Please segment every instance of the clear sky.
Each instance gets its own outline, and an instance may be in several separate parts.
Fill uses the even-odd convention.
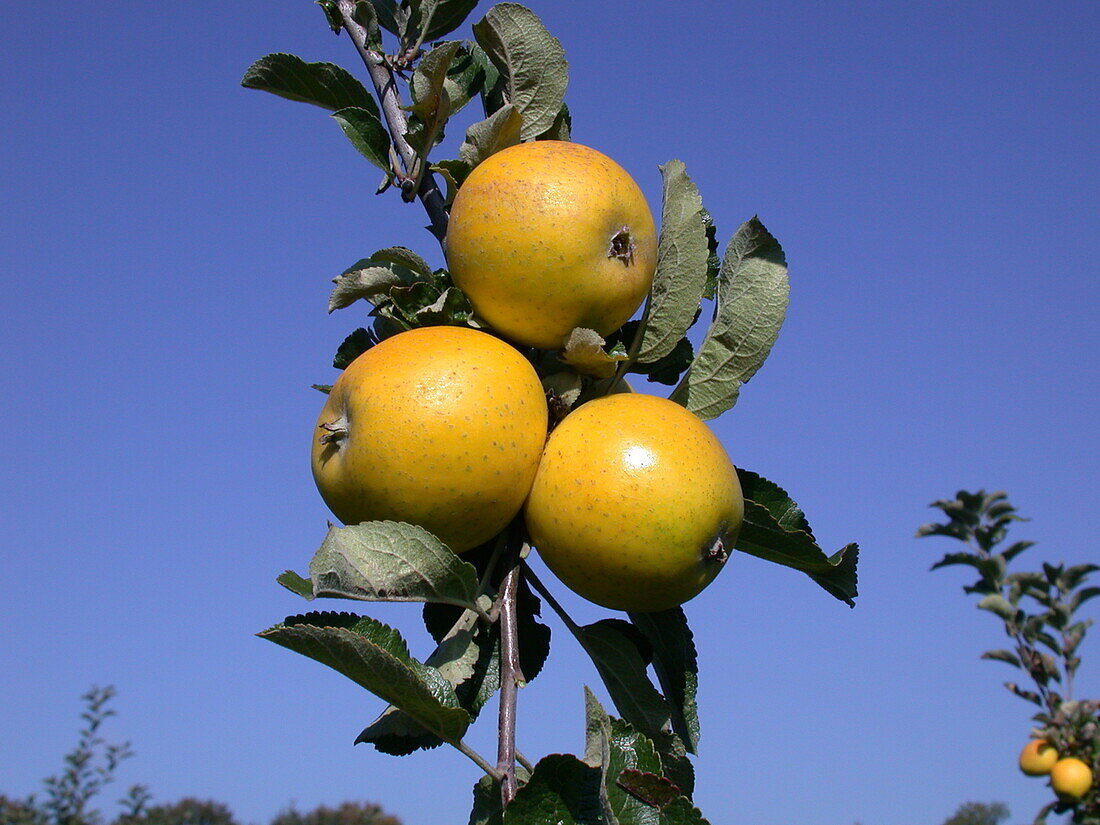
[[[852,611],[798,573],[747,557],[735,558],[714,585],[687,607],[700,652],[702,735],[696,802],[714,824],[928,825],[943,821],[963,800],[1004,801],[1023,822],[1048,798],[1042,783],[1021,778],[1014,760],[1030,729],[1029,706],[999,686],[1015,672],[977,655],[1001,644],[1000,625],[963,596],[964,570],[927,571],[951,544],[912,536],[934,513],[925,505],[960,488],[1005,488],[1030,521],[1014,534],[1040,542],[1022,560],[1098,561],[1094,527],[1098,344],[1100,9],[1094,2],[588,2],[531,2],[568,51],[574,137],[618,159],[659,205],[661,162],[682,158],[725,239],[755,213],[786,247],[792,285],[791,312],[770,360],[715,427],[736,462],[787,487],[828,551],[859,541],[861,597]],[[373,249],[403,243],[443,265],[420,208],[372,194],[379,178],[322,110],[239,88],[240,75],[257,56],[280,50],[360,69],[348,39],[333,37],[309,0],[236,5],[200,0],[161,7],[124,0],[45,7],[0,3],[6,75],[0,86],[0,280],[4,307],[0,530],[7,620],[0,638],[0,793],[30,794],[75,740],[80,694],[93,684],[116,684],[118,716],[107,731],[135,746],[107,802],[140,781],[163,803],[188,794],[227,802],[243,821],[263,825],[284,805],[374,799],[409,824],[465,822],[476,767],[444,749],[395,760],[351,741],[382,704],[334,672],[252,635],[307,606],[273,581],[287,567],[304,571],[328,517],[309,474],[307,446],[336,344],[363,319],[357,308],[325,315],[330,278]],[[553,617],[554,649],[547,670],[520,694],[519,747],[531,756],[583,748],[583,686],[599,679]],[[366,606],[363,611],[399,626],[419,654],[428,647],[416,607]],[[1086,640],[1079,694],[1100,696],[1100,645]],[[492,712],[470,740],[492,753]],[[567,598],[579,619],[605,615]]]

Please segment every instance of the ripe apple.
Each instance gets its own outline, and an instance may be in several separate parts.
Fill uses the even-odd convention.
[[[358,357],[337,379],[320,414],[313,436],[312,469],[317,486],[328,507],[345,524],[387,519],[418,524],[441,538],[454,552],[463,552],[495,536],[519,512],[533,479],[546,437],[548,412],[544,392],[534,368],[515,348],[491,335],[468,328],[435,326],[413,329],[384,340]]]
[[[475,167],[458,191],[451,209],[445,253],[454,282],[467,295],[478,315],[506,338],[524,345],[556,351],[575,327],[586,327],[606,336],[630,319],[650,290],[657,257],[657,229],[643,193],[625,170],[600,152],[577,143],[548,140],[517,144],[494,154]]]
[[[606,608],[645,612],[663,610],[690,600],[717,576],[732,549],[743,521],[744,503],[737,473],[720,441],[698,417],[672,401],[651,395],[622,393],[589,401],[571,412],[550,434],[524,512],[531,542],[550,569],[574,592]]]
[[[1035,739],[1028,742],[1021,751],[1019,755],[1019,766],[1021,771],[1028,776],[1036,776],[1047,775],[1058,760],[1058,754],[1055,748],[1044,740]]]
[[[1082,760],[1072,757],[1067,757],[1058,760],[1051,769],[1050,776],[1051,786],[1060,799],[1071,801],[1079,800],[1087,794],[1092,784],[1093,778],[1091,768]]]

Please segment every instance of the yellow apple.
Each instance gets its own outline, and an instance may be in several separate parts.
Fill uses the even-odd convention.
[[[454,282],[468,297],[479,316],[503,336],[519,344],[557,350],[575,327],[591,328],[605,337],[631,318],[650,290],[657,257],[657,230],[643,193],[624,169],[598,151],[576,143],[547,140],[514,145],[490,156],[475,168],[459,189],[451,209],[445,253]]]
[[[1044,740],[1035,739],[1028,742],[1021,751],[1019,757],[1019,766],[1021,771],[1028,776],[1036,776],[1047,775],[1058,760],[1058,754],[1056,749]]]
[[[1068,801],[1075,801],[1084,797],[1088,792],[1092,784],[1093,778],[1091,768],[1082,760],[1072,757],[1057,760],[1050,772],[1051,786],[1060,799]]]
[[[716,577],[732,549],[742,523],[745,506],[737,473],[720,441],[698,417],[674,402],[656,396],[626,393],[607,396],[585,403],[566,416],[549,437],[524,512],[531,542],[550,569],[574,592],[606,608],[645,612],[668,609],[693,598]]]
[[[384,340],[357,358],[337,379],[319,416],[312,442],[312,471],[319,490],[328,507],[345,524],[387,519],[418,524],[438,536],[455,552],[462,552],[494,537],[518,513],[530,487],[546,437],[548,412],[544,393],[534,368],[514,347],[493,336],[469,328],[436,326],[413,329]]]

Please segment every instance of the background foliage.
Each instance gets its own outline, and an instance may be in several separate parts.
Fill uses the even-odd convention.
[[[44,795],[16,798],[0,793],[0,825],[240,825],[227,804],[190,797],[171,803],[151,804],[152,795],[145,786],[132,785],[120,803],[122,810],[112,818],[100,810],[104,789],[114,781],[120,764],[134,755],[128,743],[109,743],[102,733],[102,725],[116,713],[109,705],[115,696],[114,687],[94,687],[82,697],[86,708],[80,716],[85,724],[79,733],[77,745],[64,756],[64,772],[43,779]],[[269,825],[401,825],[398,819],[385,813],[377,804],[346,801],[337,807],[321,806],[301,814],[291,805],[274,817]]]

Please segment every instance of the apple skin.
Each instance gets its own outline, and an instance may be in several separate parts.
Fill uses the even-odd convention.
[[[1059,798],[1066,801],[1077,801],[1084,797],[1092,787],[1093,777],[1091,768],[1083,761],[1074,757],[1067,757],[1058,760],[1051,769],[1050,776],[1051,786]]]
[[[632,317],[650,290],[657,259],[657,228],[642,191],[624,169],[604,154],[575,142],[547,140],[518,144],[495,153],[475,167],[459,189],[452,206],[445,246],[448,267],[456,285],[467,295],[479,317],[502,336],[523,345],[552,350],[560,349],[574,327],[591,328],[605,337]]]
[[[570,413],[549,436],[524,512],[531,543],[548,567],[573,591],[598,605],[617,610],[648,612],[672,608],[694,597],[716,577],[732,549],[743,521],[744,501],[736,470],[720,441],[698,417],[674,402],[651,395],[623,393],[589,401]]]
[[[414,329],[383,340],[358,357],[337,379],[319,416],[313,433],[311,462],[316,485],[329,508],[345,525],[374,520],[404,521],[425,527],[458,554],[494,537],[518,514],[530,487],[546,437],[548,413],[544,391],[533,367],[514,347],[486,333],[463,327],[437,326]]]
[[[1037,776],[1048,775],[1058,759],[1058,754],[1056,749],[1043,739],[1033,739],[1027,743],[1021,751],[1019,757],[1019,766],[1021,771],[1028,776]]]

